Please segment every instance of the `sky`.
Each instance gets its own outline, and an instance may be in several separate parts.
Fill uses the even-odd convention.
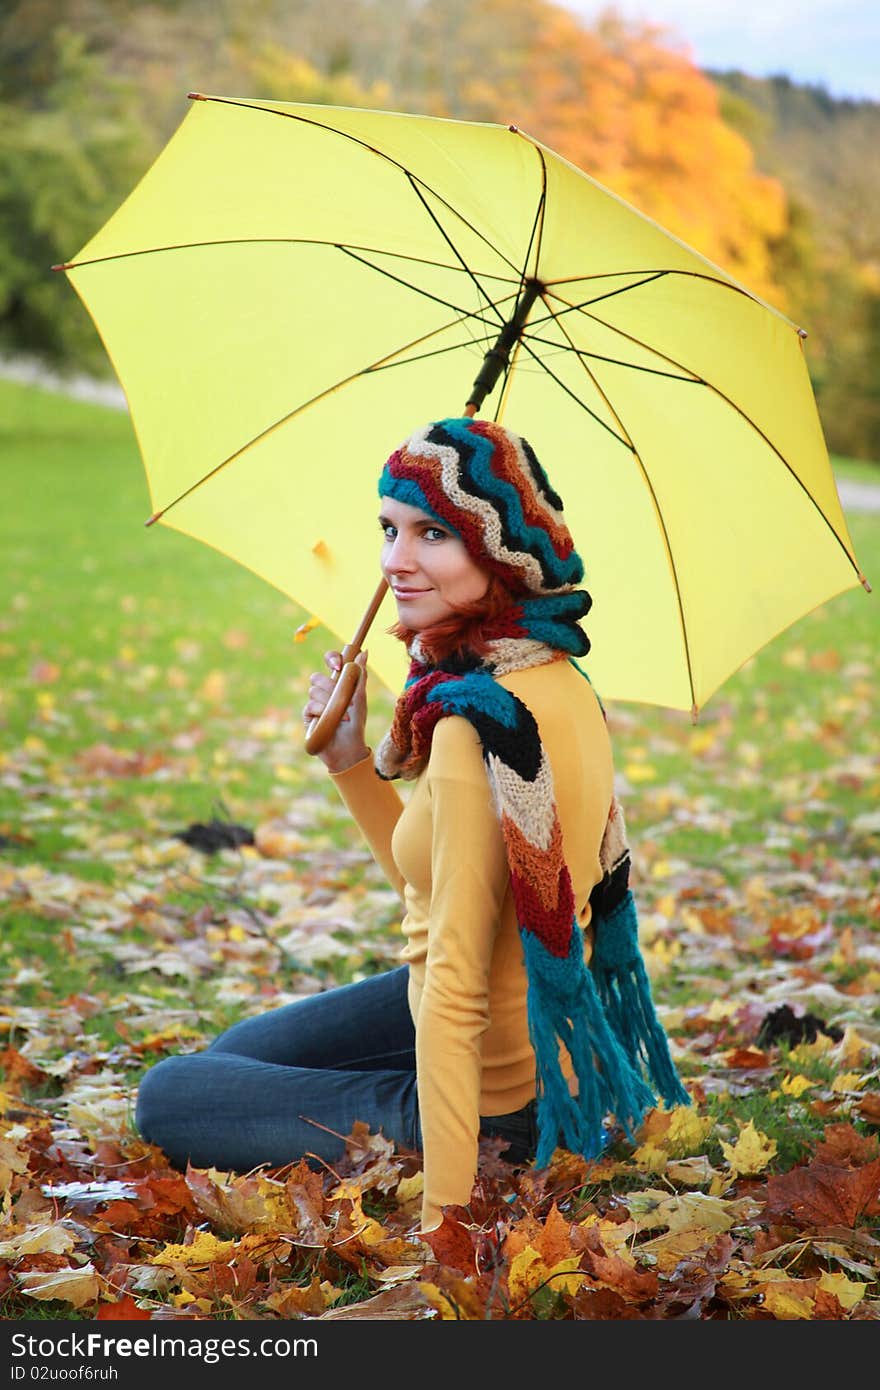
[[[615,0],[613,7],[627,19],[645,19],[666,26],[689,45],[693,59],[700,68],[738,68],[756,77],[784,73],[797,82],[824,86],[833,96],[880,99],[880,0]],[[568,8],[590,20],[607,6],[607,0],[563,0]]]

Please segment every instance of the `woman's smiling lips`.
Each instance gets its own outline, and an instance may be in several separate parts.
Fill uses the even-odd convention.
[[[393,591],[395,598],[400,599],[405,601],[414,598],[431,591],[427,589],[419,589],[399,588],[395,587]]]

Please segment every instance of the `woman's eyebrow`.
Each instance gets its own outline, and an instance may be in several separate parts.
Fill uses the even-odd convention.
[[[411,525],[428,525],[442,529],[446,529],[443,523],[439,523],[433,518],[426,514],[417,517],[412,521]],[[378,521],[380,525],[399,525],[381,512],[378,517]]]

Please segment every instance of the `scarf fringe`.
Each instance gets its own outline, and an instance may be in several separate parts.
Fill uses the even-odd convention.
[[[691,1098],[681,1083],[670,1054],[666,1034],[655,1012],[649,980],[639,948],[637,912],[632,892],[628,890],[618,906],[601,919],[601,928],[596,931],[595,945],[590,967],[607,1020],[631,1064],[644,1070],[653,1086],[667,1106],[691,1104]]]
[[[529,1028],[537,1066],[538,1167],[548,1165],[558,1144],[589,1159],[597,1157],[607,1142],[602,1120],[611,1112],[632,1142],[645,1112],[656,1104],[655,1096],[610,1025],[595,983],[583,960],[583,937],[577,925],[573,924],[571,948],[566,958],[552,957],[531,933],[521,932],[529,980],[527,1002]],[[567,1047],[578,1082],[578,1096],[572,1096],[559,1060],[559,1042]]]

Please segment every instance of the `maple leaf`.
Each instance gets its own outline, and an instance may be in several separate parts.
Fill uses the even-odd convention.
[[[780,1084],[780,1088],[783,1094],[792,1096],[798,1098],[806,1091],[813,1088],[815,1083],[805,1076],[801,1074],[793,1076],[786,1074]]]
[[[875,1125],[880,1125],[880,1092],[874,1091],[863,1094],[859,1102],[857,1108],[861,1117],[869,1123]]]
[[[186,1184],[199,1210],[212,1224],[220,1229],[240,1234],[269,1224],[271,1220],[264,1195],[255,1176],[233,1178],[230,1174],[211,1168],[204,1170],[188,1165],[185,1174]]]
[[[574,1294],[583,1282],[584,1274],[578,1270],[580,1255],[576,1253],[559,1260],[552,1266],[547,1265],[539,1252],[529,1244],[515,1256],[510,1265],[508,1276],[508,1288],[511,1301],[516,1305],[521,1304],[542,1287],[546,1286]]]
[[[767,1212],[773,1216],[790,1216],[800,1224],[822,1227],[837,1225],[853,1228],[860,1215],[876,1210],[880,1188],[880,1158],[855,1169],[814,1161],[807,1166],[768,1178],[767,1193]]]
[[[22,1087],[40,1086],[48,1080],[48,1073],[26,1057],[12,1045],[8,1045],[0,1054],[0,1069],[4,1074],[5,1084],[14,1092],[20,1091]]]
[[[864,1297],[868,1284],[863,1282],[849,1280],[842,1272],[832,1273],[825,1271],[818,1280],[819,1287],[834,1295],[841,1307],[848,1311],[857,1305]]]
[[[460,1271],[465,1274],[472,1274],[476,1272],[475,1254],[476,1248],[476,1235],[473,1229],[451,1214],[448,1210],[444,1210],[442,1222],[437,1227],[422,1234],[422,1239],[431,1249],[438,1263]]]
[[[638,1271],[633,1258],[627,1251],[607,1253],[597,1237],[585,1249],[582,1256],[584,1270],[598,1283],[613,1290],[626,1300],[632,1302],[644,1302],[655,1297],[659,1289],[658,1279],[654,1271]]]
[[[447,1271],[438,1271],[434,1278],[440,1282],[421,1280],[418,1287],[438,1313],[441,1320],[471,1320],[480,1321],[485,1319],[486,1313],[474,1284],[468,1280],[450,1275]]]
[[[856,1167],[869,1163],[880,1155],[880,1139],[876,1136],[861,1136],[850,1123],[840,1123],[827,1126],[824,1133],[824,1139],[816,1145],[815,1157],[822,1162],[843,1164],[848,1167]]]
[[[756,1128],[753,1121],[749,1120],[748,1124],[743,1127],[737,1140],[733,1146],[721,1140],[721,1146],[729,1167],[734,1177],[758,1174],[764,1170],[777,1152],[776,1142]]]
[[[304,1315],[319,1316],[341,1296],[342,1290],[333,1286],[328,1280],[321,1281],[314,1274],[308,1286],[285,1285],[265,1298],[265,1303],[283,1318],[300,1317]]]
[[[657,1269],[662,1273],[672,1273],[686,1259],[707,1251],[719,1237],[705,1227],[689,1226],[655,1237],[639,1246],[640,1256],[652,1256],[656,1262]]]
[[[781,1320],[810,1319],[814,1316],[816,1280],[786,1280],[770,1283],[763,1290],[761,1306],[775,1318]]]

